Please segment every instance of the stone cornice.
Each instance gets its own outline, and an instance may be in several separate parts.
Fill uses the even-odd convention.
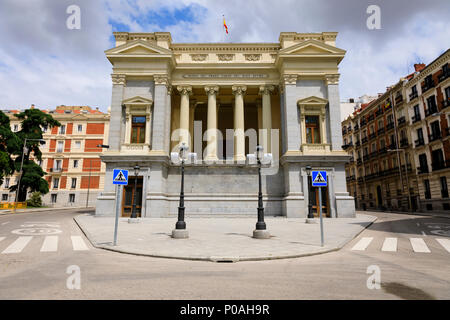
[[[237,43],[200,43],[196,44],[182,43],[172,44],[170,48],[173,52],[179,52],[206,53],[214,53],[218,52],[225,53],[246,52],[251,53],[255,52],[257,53],[264,52],[277,53],[281,46],[277,43],[252,43],[254,44],[244,43],[241,44]]]
[[[113,85],[125,85],[126,83],[126,75],[124,74],[111,74],[111,78],[112,78]]]
[[[406,83],[405,88],[409,88],[415,84],[416,84],[422,80],[427,76],[433,73],[436,69],[440,69],[445,62],[449,60],[450,60],[450,49],[448,49],[448,50],[438,57],[424,68],[417,76]]]

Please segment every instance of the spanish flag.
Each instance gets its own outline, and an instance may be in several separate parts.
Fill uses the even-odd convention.
[[[228,28],[226,24],[226,22],[224,16],[223,17],[223,25],[225,29],[226,33],[227,35],[228,33]]]

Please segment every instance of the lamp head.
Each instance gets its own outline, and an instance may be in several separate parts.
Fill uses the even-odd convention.
[[[187,152],[189,148],[187,144],[183,142],[180,147],[180,151],[179,152],[180,158],[182,161],[186,161],[187,160],[188,152]]]
[[[256,156],[258,160],[261,160],[263,158],[264,154],[264,150],[263,146],[259,145],[257,145],[256,148]]]
[[[140,168],[137,164],[134,168],[135,177],[136,176],[140,173],[139,172]]]
[[[308,176],[312,175],[311,174],[312,169],[311,166],[309,166],[309,165],[305,167],[305,170]]]

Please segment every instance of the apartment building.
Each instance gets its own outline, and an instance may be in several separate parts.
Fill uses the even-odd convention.
[[[44,178],[48,181],[50,191],[42,197],[44,205],[53,206],[74,206],[95,205],[97,193],[104,188],[104,178],[105,166],[101,161],[99,156],[102,152],[101,144],[107,144],[109,128],[109,113],[105,113],[87,106],[59,106],[54,110],[41,110],[50,114],[61,123],[61,126],[44,131],[43,137],[46,143],[41,146],[42,160],[39,164],[47,174]],[[9,186],[15,184],[18,174],[11,177],[6,177],[0,191],[2,201],[14,201],[16,194],[8,191]],[[3,110],[10,118],[12,131],[20,131],[20,121],[13,115],[21,112],[17,110]]]
[[[350,160],[346,165],[346,176],[348,191],[354,196],[357,209],[405,210],[438,211],[449,212],[450,206],[447,181],[450,177],[450,144],[448,124],[450,120],[449,111],[450,84],[448,64],[450,57],[450,49],[428,65],[420,64],[414,65],[415,71],[387,89],[385,93],[379,95],[377,99],[365,104],[342,122],[343,147],[351,155]]]

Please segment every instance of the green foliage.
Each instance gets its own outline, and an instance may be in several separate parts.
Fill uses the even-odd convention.
[[[4,183],[3,182],[3,177],[13,174],[14,170],[14,162],[11,157],[15,150],[20,149],[20,139],[11,131],[10,126],[10,121],[7,115],[0,110],[0,184]]]
[[[26,201],[27,203],[27,207],[42,207],[42,202],[41,193],[39,192],[33,192],[31,198]]]

